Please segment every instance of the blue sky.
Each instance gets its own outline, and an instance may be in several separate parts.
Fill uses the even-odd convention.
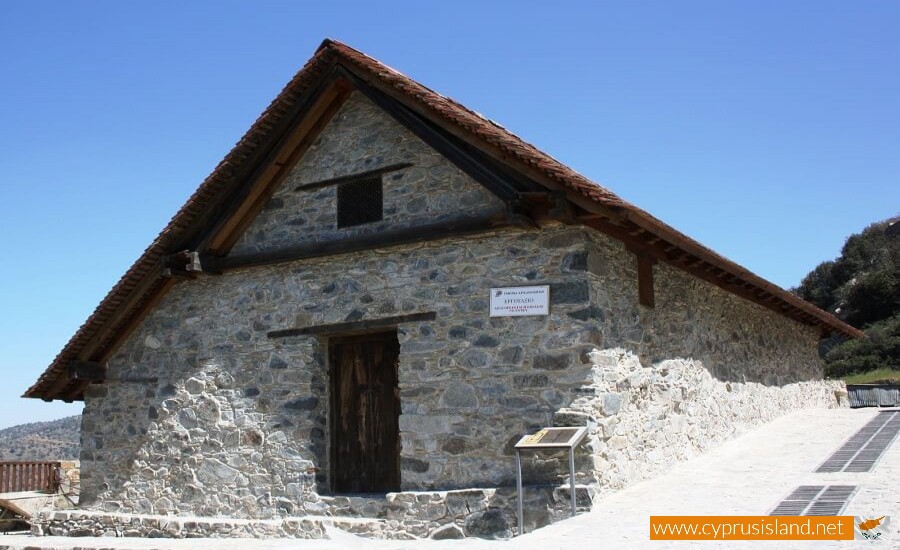
[[[79,413],[80,406],[18,399],[132,262],[325,37],[338,38],[501,123],[554,156],[721,253],[782,286],[793,286],[817,263],[836,256],[846,236],[900,211],[900,2],[460,2],[356,3],[334,2],[5,2],[0,9],[0,242],[5,258],[0,275],[0,373],[0,427]]]

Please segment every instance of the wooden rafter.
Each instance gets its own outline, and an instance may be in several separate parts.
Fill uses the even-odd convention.
[[[237,241],[293,167],[342,105],[352,90],[344,79],[335,77],[323,91],[311,100],[311,106],[298,123],[296,128],[288,134],[284,140],[274,148],[274,158],[260,165],[255,173],[250,179],[252,183],[243,195],[239,194],[233,198],[233,205],[229,214],[210,231],[209,236],[197,249],[220,256],[226,254]]]
[[[389,317],[384,317],[376,319],[361,320],[286,329],[267,332],[267,337],[273,339],[306,335],[317,335],[338,334],[345,335],[394,327],[401,324],[413,322],[430,321],[436,319],[436,312],[422,312]]]
[[[303,183],[295,187],[293,191],[308,191],[330,186],[334,186],[367,178],[381,176],[388,173],[401,170],[413,166],[411,163],[406,162],[388,165],[374,169],[347,175],[314,182]]]
[[[734,283],[725,278],[726,275],[733,275],[712,264],[699,264],[696,268],[672,259],[671,251],[677,248],[663,241],[656,244],[650,244],[649,240],[641,239],[630,234],[628,230],[611,222],[598,219],[593,219],[585,224],[623,242],[629,248],[633,250],[641,250],[648,255],[666,263],[684,270],[712,284],[739,296],[757,303],[782,315],[789,313],[792,307],[798,312],[802,311],[816,321],[810,321],[805,317],[795,314],[790,315],[799,321],[817,325],[821,321],[815,316],[789,304],[765,288],[756,287],[755,290],[747,290],[742,279],[740,283]],[[762,291],[764,299],[757,293]]]
[[[638,289],[639,303],[644,306],[652,308],[655,306],[655,300],[653,274],[653,268],[655,261],[652,256],[645,254],[637,254]]]
[[[211,256],[203,258],[202,263],[206,272],[219,273],[229,270],[288,262],[347,253],[376,248],[380,248],[480,233],[514,225],[512,221],[503,216],[459,219],[418,226],[383,231],[334,241],[316,242],[267,251],[250,253],[222,258]]]

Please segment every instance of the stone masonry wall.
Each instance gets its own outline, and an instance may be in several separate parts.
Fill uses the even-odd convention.
[[[109,360],[110,383],[91,386],[86,393],[82,430],[82,504],[90,510],[151,516],[171,514],[266,519],[335,513],[333,501],[326,498],[329,475],[329,372],[326,337],[307,336],[269,339],[267,331],[432,312],[436,320],[401,324],[398,328],[402,490],[423,491],[509,486],[514,482],[513,443],[523,434],[553,423],[582,422],[592,426],[592,442],[577,457],[585,482],[615,484],[595,472],[613,435],[606,419],[628,399],[600,383],[588,353],[593,349],[624,348],[652,366],[678,358],[693,361],[723,383],[759,382],[773,387],[820,376],[815,331],[666,266],[656,266],[656,308],[638,306],[636,262],[620,243],[581,227],[554,226],[531,230],[507,229],[471,237],[395,247],[240,270],[178,283]],[[234,249],[235,254],[499,212],[503,204],[358,94],[352,95]],[[354,173],[398,162],[412,162],[412,167],[384,176],[384,222],[337,230],[334,187],[305,192],[293,191],[298,184]],[[488,305],[490,287],[550,284],[551,314],[543,317],[489,318]],[[528,460],[527,482],[556,482],[564,470],[555,460]],[[156,383],[126,381],[156,377]],[[631,461],[641,453],[619,453]]]
[[[667,359],[686,358],[699,361],[718,379],[742,382],[753,381],[771,385],[782,385],[803,380],[822,379],[823,372],[817,349],[819,338],[819,328],[802,324],[728,292],[701,279],[662,263],[654,265],[655,308],[638,305],[636,257],[618,241],[597,232],[591,232],[589,254],[586,260],[596,300],[590,313],[603,327],[603,348],[621,347],[637,353],[644,364],[651,365]]]
[[[592,351],[592,393],[578,399],[567,409],[557,413],[557,422],[589,426],[589,434],[585,444],[592,459],[593,481],[603,494],[664,472],[676,462],[685,460],[770,420],[794,410],[806,408],[833,408],[846,405],[844,384],[839,381],[807,381],[778,386],[770,386],[754,382],[732,382],[715,379],[702,363],[687,359],[669,359],[650,366],[642,365],[636,354],[621,348]]]
[[[158,384],[118,383],[90,387],[85,399],[82,465],[83,501],[89,508],[147,514],[169,513],[260,518],[327,513],[328,505],[318,496],[325,490],[328,473],[328,372],[325,340],[312,336],[268,339],[266,331],[435,310],[436,320],[399,326],[402,465],[402,490],[428,490],[511,485],[514,478],[512,444],[521,434],[556,422],[570,423],[588,418],[565,416],[585,400],[600,400],[600,410],[614,410],[618,402],[597,387],[588,352],[625,337],[637,299],[628,256],[606,253],[586,229],[559,227],[530,231],[511,230],[449,242],[434,242],[246,270],[179,283],[108,363],[113,378],[159,377]],[[805,339],[779,340],[775,332],[786,330],[777,322],[766,323],[768,311],[747,307],[732,324],[753,327],[756,337],[782,346],[774,352],[754,342],[731,341],[704,348],[707,360],[753,377],[756,364],[787,379],[799,377],[794,361],[816,352]],[[492,286],[550,283],[552,313],[547,317],[488,318],[488,291]],[[718,326],[697,316],[735,306],[717,305],[712,291],[700,310],[659,310],[655,322],[668,318],[673,330],[691,331],[690,326]],[[530,460],[526,466],[529,481],[555,480],[565,471],[554,461]],[[601,481],[592,475],[594,456],[588,448],[578,456],[584,482]],[[781,353],[785,361],[766,365],[771,353]],[[760,362],[744,366],[755,351]],[[679,357],[683,348],[676,347],[669,357]]]
[[[381,231],[456,219],[476,217],[504,212],[504,203],[407,130],[360,93],[354,92],[304,155],[231,252],[235,255],[308,242],[322,242]],[[337,229],[336,185],[307,191],[294,191],[298,185],[354,174],[397,163],[412,163],[410,167],[383,175],[383,221]]]
[[[511,485],[515,476],[511,444],[523,433],[551,423],[554,412],[572,401],[588,377],[590,368],[583,361],[597,338],[597,322],[584,316],[593,298],[582,264],[588,241],[583,229],[557,228],[540,231],[511,230],[450,242],[434,242],[239,271],[178,283],[109,361],[111,378],[159,377],[156,384],[117,382],[93,386],[86,393],[82,435],[82,498],[87,507],[146,514],[175,513],[263,518],[321,511],[318,495],[328,484],[328,375],[325,340],[312,336],[270,339],[265,334],[271,330],[434,311],[437,320],[400,325],[398,335],[401,345],[399,370],[402,489],[421,490]],[[550,283],[552,313],[546,317],[488,318],[488,297],[491,286]]]

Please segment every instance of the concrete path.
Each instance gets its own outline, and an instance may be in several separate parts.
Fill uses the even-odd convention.
[[[331,532],[332,539],[317,541],[295,540],[200,539],[181,540],[145,539],[75,539],[56,537],[35,538],[24,535],[0,535],[0,549],[34,547],[59,549],[84,548],[217,550],[237,548],[249,550],[324,549],[348,548],[371,549],[412,549],[421,550],[491,548],[587,550],[591,549],[734,548],[772,549],[867,548],[900,548],[900,440],[895,441],[871,472],[818,474],[812,471],[851,435],[878,413],[875,409],[802,411],[778,419],[695,459],[675,466],[667,475],[632,486],[599,502],[592,511],[509,541],[464,540],[460,541],[377,541],[361,539],[341,532]],[[893,516],[891,540],[879,542],[792,542],[778,541],[696,542],[649,541],[649,515],[765,515],[798,485],[848,484],[861,486],[843,513],[847,515]]]

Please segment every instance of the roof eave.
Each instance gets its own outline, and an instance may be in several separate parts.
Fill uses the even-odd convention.
[[[765,290],[792,307],[804,311],[826,330],[842,333],[851,337],[865,337],[864,333],[719,255],[569,168],[495,124],[448,98],[442,96],[381,63],[337,41],[325,39],[315,54],[293,78],[201,185],[158,236],[107,295],[35,383],[22,397],[49,399],[61,398],[60,394],[52,395],[47,391],[66,373],[65,365],[78,357],[86,339],[107,328],[105,322],[121,304],[128,302],[130,293],[142,285],[158,283],[161,270],[157,269],[164,257],[174,252],[170,248],[182,240],[194,221],[215,196],[225,192],[238,169],[267,138],[267,131],[283,116],[287,108],[306,87],[311,86],[324,66],[336,60],[384,82],[407,101],[417,103],[422,109],[450,124],[456,124],[475,146],[488,150],[499,149],[504,162],[532,173],[541,173],[550,181],[586,198],[609,211],[616,210],[628,219],[664,239],[675,241],[712,265]],[[77,400],[81,393],[68,396]]]

